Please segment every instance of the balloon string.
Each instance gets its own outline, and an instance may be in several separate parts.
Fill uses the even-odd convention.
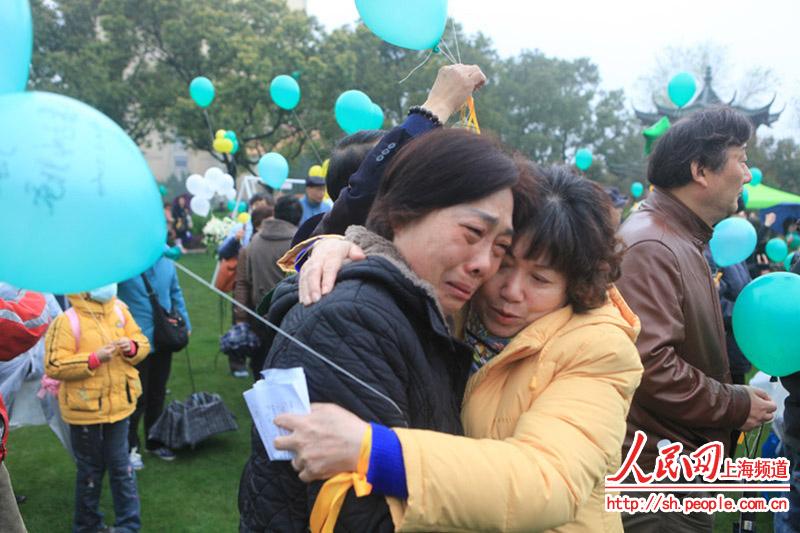
[[[213,145],[215,138],[212,126],[211,121],[208,115],[207,109],[203,109],[203,113],[205,120],[207,126],[209,131],[211,143],[213,148]]]
[[[305,128],[302,123],[299,116],[292,108],[292,114],[296,121],[308,140],[314,153],[318,160],[320,164],[323,164],[323,161],[311,136]]]
[[[394,407],[401,416],[404,416],[403,412],[396,402],[386,395],[321,354],[301,341],[286,332],[279,327],[265,319],[247,307],[216,288],[210,284],[205,280],[178,262],[174,262],[175,266],[192,278],[232,304],[240,308],[251,316],[281,335],[304,349],[335,370],[346,376],[384,400]]]
[[[443,55],[453,64],[458,64],[452,52],[445,41],[443,39],[440,43],[440,50]]]
[[[456,49],[458,62],[460,64],[462,63],[460,51],[458,34],[454,18],[451,18],[451,27],[453,32]]]
[[[413,69],[411,71],[408,75],[398,82],[398,84],[401,84],[408,80],[412,75],[426,64],[429,60],[433,54],[433,50],[430,50],[424,60],[418,65]]]

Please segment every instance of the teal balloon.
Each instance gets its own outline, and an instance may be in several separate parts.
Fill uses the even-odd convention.
[[[797,304],[800,299],[800,275],[784,272],[774,272],[755,279],[742,290],[735,303],[732,318],[734,336],[741,350],[755,367],[771,376],[785,376],[800,370],[800,336],[795,334],[800,328],[800,308]]]
[[[396,46],[417,50],[424,50],[433,49],[440,41],[446,27],[448,12],[447,0],[404,0],[400,2],[393,0],[356,0],[356,7],[364,23],[372,32],[385,41]]]
[[[373,129],[377,116],[373,108],[373,104],[369,97],[363,92],[356,90],[348,90],[341,94],[336,101],[334,111],[337,122],[342,129],[348,134],[352,134],[362,130]]]
[[[114,121],[86,104],[68,97],[44,92],[22,92],[0,96],[0,123],[14,126],[0,129],[0,227],[4,228],[0,233],[0,279],[25,289],[62,294],[81,292],[137,276],[155,263],[162,254],[167,230],[162,201],[158,186],[139,148]]]
[[[0,15],[0,59],[0,94],[24,91],[27,83],[32,53],[33,41],[33,32],[31,11],[28,0],[4,0]]]
[[[634,199],[638,199],[643,195],[644,191],[644,186],[641,182],[636,182],[632,183],[630,191]]]
[[[292,110],[297,107],[301,98],[301,92],[298,82],[293,77],[286,75],[281,75],[274,78],[270,85],[270,96],[277,106],[286,110]]]
[[[709,244],[714,262],[720,267],[726,267],[740,263],[748,258],[755,250],[757,243],[757,231],[750,222],[740,217],[730,217],[720,222],[715,226],[713,234]]]
[[[779,263],[783,262],[788,254],[788,245],[783,239],[777,238],[773,238],[767,242],[766,249],[766,253],[770,261],[775,263]]]
[[[199,107],[206,108],[211,104],[215,96],[215,90],[212,82],[207,77],[197,77],[192,80],[189,88],[190,96]]]
[[[750,170],[752,178],[751,179],[750,185],[755,186],[760,185],[763,179],[763,174],[760,169],[756,167],[752,167]]]
[[[260,178],[264,184],[274,189],[280,189],[288,177],[289,167],[287,160],[280,154],[275,152],[271,152],[263,155],[259,161],[257,166]]]
[[[681,72],[672,78],[668,85],[668,94],[671,101],[679,108],[683,107],[691,101],[696,92],[696,82],[694,76],[686,72]]]
[[[747,188],[743,188],[742,193],[742,197],[743,203],[745,207],[746,208],[749,201],[749,191]]]
[[[162,196],[166,196],[168,193],[168,191],[167,187],[163,185],[159,185],[158,187],[160,195]]]
[[[377,104],[373,103],[370,108],[370,121],[371,121],[369,129],[377,130],[382,129],[385,118],[384,113],[380,106]]]
[[[224,137],[232,142],[233,147],[231,151],[231,155],[237,153],[239,148],[239,144],[238,139],[234,131],[228,129],[224,135]]]
[[[794,251],[800,248],[800,235],[796,232],[791,232],[786,235],[786,240],[788,247],[789,251]]]
[[[792,267],[792,263],[797,252],[793,252],[788,255],[784,261],[784,266],[786,271],[790,271]]]
[[[591,167],[593,160],[593,156],[591,151],[587,149],[583,148],[576,151],[575,163],[577,167],[582,171],[586,171]]]
[[[172,246],[174,247],[169,248],[165,251],[163,255],[169,259],[176,261],[182,257],[182,253],[180,247],[176,246]]]
[[[245,212],[247,209],[247,202],[239,202],[237,207],[236,200],[228,200],[227,205],[227,211],[234,212],[232,211],[241,212]]]

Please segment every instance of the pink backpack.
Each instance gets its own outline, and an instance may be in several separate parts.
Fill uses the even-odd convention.
[[[41,377],[40,388],[37,394],[38,398],[43,399],[48,394],[57,396],[61,381],[51,378],[45,374]],[[65,313],[69,321],[75,342],[75,350],[79,352],[79,343],[81,332],[80,324],[78,315],[74,307],[70,307]],[[119,302],[115,300],[114,309],[124,327],[126,321]]]
[[[65,312],[65,314],[69,320],[75,343],[76,352],[79,351],[79,343],[81,331],[78,314],[73,306]],[[119,301],[115,301],[114,305],[114,309],[123,326],[125,325],[125,317],[120,304]]]

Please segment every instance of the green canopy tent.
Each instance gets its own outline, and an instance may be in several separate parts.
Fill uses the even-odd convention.
[[[747,183],[744,187],[748,190],[748,199],[746,205],[747,210],[756,210],[768,208],[780,204],[800,204],[800,195],[793,194],[760,184],[756,186],[751,186]]]

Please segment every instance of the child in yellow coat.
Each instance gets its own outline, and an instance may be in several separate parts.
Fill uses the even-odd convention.
[[[151,349],[148,341],[124,304],[116,298],[116,283],[86,293],[68,296],[72,307],[53,322],[47,332],[45,362],[47,376],[60,380],[59,402],[63,419],[70,425],[71,442],[77,465],[73,532],[96,532],[106,528],[99,505],[104,473],[108,468],[115,513],[114,531],[135,532],[141,528],[140,507],[135,474],[129,463],[127,439],[129,420],[142,389],[135,365],[145,358]]]

